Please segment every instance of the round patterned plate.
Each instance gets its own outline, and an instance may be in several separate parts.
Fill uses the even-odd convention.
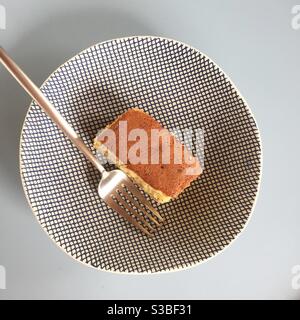
[[[95,45],[82,52],[57,69],[42,86],[42,91],[80,135],[88,146],[93,149],[93,139],[99,130],[104,127],[129,108],[139,106],[168,128],[178,128],[203,129],[205,134],[205,166],[203,175],[192,184],[177,200],[157,206],[167,222],[152,240],[145,236],[107,207],[97,194],[97,190],[100,174],[64,136],[38,106],[33,101],[26,117],[21,135],[20,164],[22,180],[25,192],[32,209],[42,227],[61,248],[75,259],[101,270],[134,273],[149,273],[178,270],[200,263],[213,256],[231,243],[243,229],[252,211],[258,190],[261,167],[261,147],[257,126],[249,108],[233,84],[214,62],[197,50],[180,42],[164,38],[147,36],[117,39]]]

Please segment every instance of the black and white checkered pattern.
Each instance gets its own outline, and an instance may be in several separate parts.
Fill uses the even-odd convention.
[[[91,47],[70,60],[53,73],[41,88],[43,92],[82,137],[86,144],[92,148],[92,141],[99,129],[104,127],[130,107],[142,108],[168,128],[201,128],[205,130],[205,169],[201,178],[197,180],[175,201],[159,206],[159,210],[167,222],[153,240],[145,236],[107,207],[96,193],[100,175],[64,136],[36,104],[32,103],[24,124],[21,140],[21,172],[25,193],[39,222],[53,240],[64,250],[75,258],[89,265],[104,270],[122,272],[157,272],[175,270],[194,265],[216,254],[229,244],[242,230],[251,212],[257,193],[261,168],[259,135],[255,122],[247,106],[228,78],[211,60],[196,50],[186,45],[172,40],[156,37],[134,37],[108,41]]]

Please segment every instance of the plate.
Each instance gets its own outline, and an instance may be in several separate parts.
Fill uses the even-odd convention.
[[[31,207],[41,226],[59,247],[75,259],[88,265],[102,270],[125,273],[152,273],[179,270],[196,265],[214,256],[225,248],[241,233],[250,217],[257,196],[261,172],[261,144],[257,126],[249,107],[232,82],[214,62],[196,49],[175,40],[148,36],[138,36],[112,40],[97,44],[83,51],[58,68],[41,87],[44,94],[81,136],[86,144],[92,149],[93,140],[99,130],[104,127],[129,108],[136,107],[142,108],[169,129],[196,131],[202,129],[204,141],[202,149],[205,161],[204,172],[178,199],[156,207],[167,221],[153,239],[146,237],[108,207],[98,196],[96,189],[101,175],[64,136],[34,101],[28,110],[21,134],[20,153],[20,170],[25,193]]]

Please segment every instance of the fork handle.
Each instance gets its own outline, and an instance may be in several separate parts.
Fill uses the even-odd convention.
[[[4,49],[0,46],[0,61],[6,68],[14,77],[27,92],[45,112],[52,120],[64,133],[72,142],[86,157],[102,174],[106,170],[100,163],[100,162],[94,155],[75,131],[65,119],[55,108],[40,90],[9,56]]]

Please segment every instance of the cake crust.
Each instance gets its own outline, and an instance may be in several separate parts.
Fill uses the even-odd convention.
[[[199,161],[189,152],[185,146],[176,139],[174,135],[167,130],[163,128],[161,124],[141,109],[133,108],[120,115],[117,119],[98,134],[94,141],[94,147],[102,153],[122,170],[139,185],[141,186],[143,190],[156,200],[161,203],[167,202],[177,197],[194,180],[202,173],[202,170]],[[129,135],[137,129],[141,129],[147,134],[147,138],[140,142],[137,135],[135,140]],[[115,134],[115,148],[105,139],[108,129]],[[125,123],[126,125],[126,135],[122,134],[120,127]],[[136,151],[135,157],[130,157],[132,149]],[[154,131],[157,135],[156,143],[154,142],[153,135]],[[167,144],[169,151],[163,152]],[[136,157],[140,162],[136,163]],[[135,147],[139,143],[139,148]]]

